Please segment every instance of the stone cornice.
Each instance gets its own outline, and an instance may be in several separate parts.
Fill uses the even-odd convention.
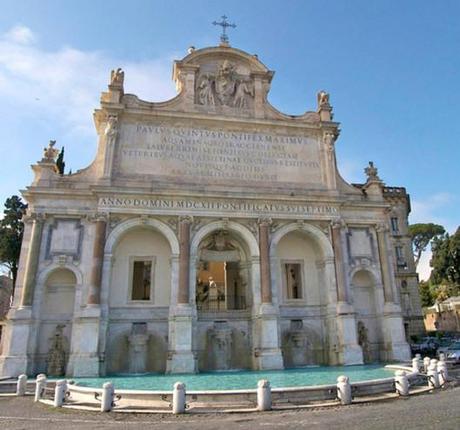
[[[288,119],[284,117],[279,119],[253,118],[248,118],[237,116],[227,116],[216,114],[204,114],[200,112],[192,111],[179,111],[169,110],[162,106],[157,106],[157,103],[149,103],[138,99],[140,103],[147,103],[144,107],[140,106],[136,107],[123,107],[122,114],[124,120],[134,117],[136,121],[147,120],[151,120],[159,118],[171,118],[185,120],[203,121],[203,123],[211,123],[215,125],[219,123],[235,124],[235,126],[248,125],[249,127],[260,126],[272,126],[277,128],[282,127],[300,129],[338,129],[340,123],[334,122],[305,122],[304,115],[298,116],[293,116],[284,114]],[[113,105],[109,103],[101,103],[102,110],[113,111]],[[101,109],[95,110],[95,118],[101,118]]]

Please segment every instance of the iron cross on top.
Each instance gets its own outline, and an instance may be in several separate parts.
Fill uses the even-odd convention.
[[[223,15],[222,18],[221,16],[222,20],[221,22],[214,21],[212,25],[218,25],[222,27],[223,31],[220,37],[221,43],[221,44],[228,45],[229,43],[229,39],[226,33],[226,31],[227,27],[234,28],[236,28],[236,24],[230,23],[227,22],[227,16]]]

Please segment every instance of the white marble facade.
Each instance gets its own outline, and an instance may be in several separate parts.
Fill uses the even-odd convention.
[[[254,56],[225,45],[191,51],[185,58],[174,63],[173,75],[179,93],[173,100],[154,104],[124,93],[124,73],[119,69],[112,72],[108,87],[94,116],[99,139],[96,158],[90,166],[73,174],[58,175],[55,165],[56,151],[52,142],[34,168],[34,181],[23,193],[29,204],[15,299],[4,331],[0,369],[1,375],[35,374],[42,372],[80,376],[91,376],[122,372],[195,372],[222,369],[275,369],[313,364],[353,364],[376,361],[405,360],[411,358],[404,325],[407,318],[418,321],[421,311],[416,289],[404,289],[404,300],[411,302],[411,310],[402,315],[399,278],[413,280],[411,261],[402,275],[393,247],[395,240],[407,245],[403,236],[394,238],[391,217],[397,217],[402,230],[407,227],[408,197],[403,188],[385,187],[372,163],[366,170],[367,182],[354,186],[343,181],[336,167],[335,146],[340,124],[333,121],[328,93],[319,91],[316,110],[299,116],[284,115],[267,102],[273,73]]]

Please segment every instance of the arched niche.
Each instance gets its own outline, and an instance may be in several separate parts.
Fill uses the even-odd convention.
[[[195,283],[197,312],[216,311],[231,311],[248,309],[251,300],[250,277],[250,269],[251,261],[249,248],[239,236],[232,231],[220,229],[212,232],[202,239],[197,249],[197,254],[195,260],[196,279]]]
[[[354,272],[351,278],[351,301],[354,308],[357,327],[357,336],[359,345],[362,347],[364,362],[371,362],[379,360],[379,346],[382,341],[381,323],[381,313],[379,301],[378,286],[376,277],[370,270],[362,269]]]
[[[136,224],[125,230],[119,235],[111,248],[112,254],[112,269],[109,296],[109,307],[138,306],[147,305],[168,306],[170,301],[171,283],[171,272],[170,261],[172,254],[170,242],[161,230],[154,228],[148,224]]]
[[[64,267],[59,267],[53,269],[42,275],[43,284],[41,290],[42,291],[40,303],[40,319],[36,349],[35,372],[43,372],[50,376],[64,376],[70,352],[70,345],[72,333],[72,325],[74,316],[76,289],[78,282],[78,278],[74,271]]]
[[[280,306],[280,326],[284,364],[287,368],[315,364],[326,364],[328,360],[327,341],[328,336],[327,329],[328,325],[326,320],[320,316],[325,314],[326,306],[335,304],[337,299],[334,261],[332,247],[327,236],[318,227],[305,223],[297,222],[284,225],[272,234],[270,245],[272,283],[272,291]]]

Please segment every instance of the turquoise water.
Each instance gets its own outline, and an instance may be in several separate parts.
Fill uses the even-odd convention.
[[[102,387],[103,382],[112,381],[117,389],[127,389],[150,390],[171,391],[174,383],[179,381],[185,383],[187,390],[220,390],[243,389],[253,389],[257,387],[257,382],[261,379],[268,379],[273,387],[287,387],[335,384],[339,375],[347,375],[352,382],[389,377],[393,376],[393,371],[385,370],[383,364],[375,365],[337,366],[327,366],[271,371],[237,371],[174,375],[155,374],[135,375],[113,375],[100,378],[74,378],[78,385],[93,387]]]

